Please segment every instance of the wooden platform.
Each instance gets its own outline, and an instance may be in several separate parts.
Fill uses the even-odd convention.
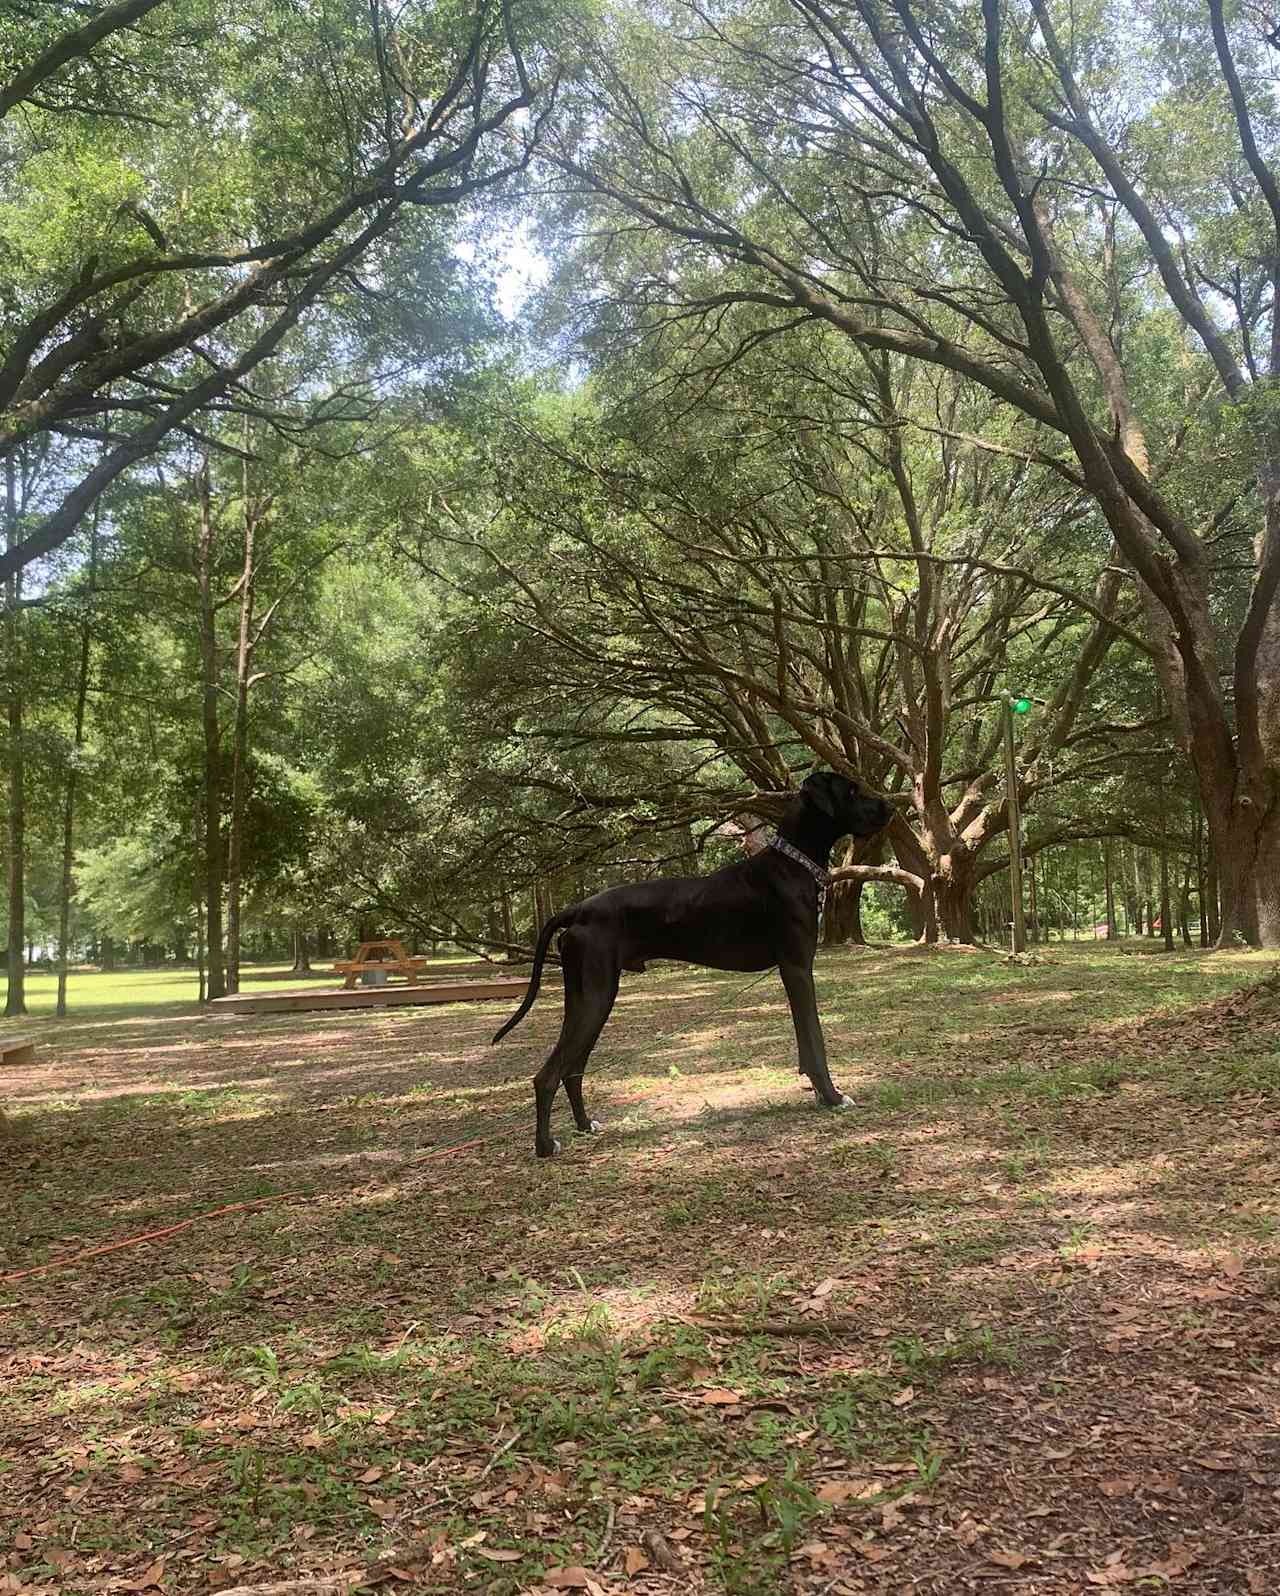
[[[35,1059],[35,1039],[27,1036],[10,1036],[0,1039],[0,1065],[20,1065],[33,1063]]]
[[[426,981],[480,978],[503,979],[523,973],[527,977],[530,966],[528,961],[512,965],[482,960],[450,961],[441,959],[429,961],[419,978]],[[342,980],[342,973],[334,968],[333,961],[327,958],[314,958],[311,970],[300,972],[290,969],[262,969],[250,966],[243,969],[244,977],[255,982],[296,983],[309,977],[317,979],[332,976],[336,985]],[[558,974],[558,966],[548,964],[547,975]]]
[[[328,1009],[358,1009],[407,1004],[432,1005],[474,1001],[517,1002],[527,989],[528,977],[508,977],[488,980],[447,981],[428,981],[352,989],[315,987],[289,990],[241,993],[212,1000],[208,1006],[211,1010],[224,1013],[251,1013],[301,1011]],[[544,978],[543,987],[558,986],[558,980]]]

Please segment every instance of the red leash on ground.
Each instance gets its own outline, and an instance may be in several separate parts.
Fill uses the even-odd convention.
[[[53,1260],[42,1265],[0,1275],[0,1286],[9,1284],[112,1252],[180,1233],[203,1221],[234,1213],[251,1211],[274,1203],[295,1200],[316,1200],[328,1194],[314,1194],[299,1192],[287,1192],[229,1205],[196,1215],[172,1225],[128,1237],[118,1241]],[[401,1169],[482,1145],[487,1138],[481,1137],[430,1152],[406,1162]]]

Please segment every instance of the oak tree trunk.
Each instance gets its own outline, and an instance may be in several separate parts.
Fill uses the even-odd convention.
[[[854,880],[835,884],[828,893],[823,928],[823,945],[827,947],[846,944],[866,945],[861,919],[861,904],[864,881]]]
[[[973,922],[973,898],[976,882],[976,876],[972,860],[965,855],[962,859],[953,854],[942,862],[943,867],[933,873],[932,879],[933,897],[942,934],[948,941],[969,944],[975,941]]]

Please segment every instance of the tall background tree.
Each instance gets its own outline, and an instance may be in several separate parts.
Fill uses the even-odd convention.
[[[1280,520],[1275,375],[1280,346],[1274,293],[1280,256],[1275,90],[1261,14],[1137,7],[1063,11],[1049,3],[960,5],[790,0],[722,8],[713,16],[676,4],[659,17],[615,14],[589,44],[572,116],[558,122],[555,223],[589,240],[577,260],[608,331],[709,327],[735,302],[763,307],[773,335],[817,319],[865,349],[944,368],[988,391],[1000,410],[1033,426],[1042,468],[1076,480],[1115,540],[1117,579],[1133,585],[1179,742],[1192,762],[1221,877],[1222,933],[1280,946],[1280,618]]]

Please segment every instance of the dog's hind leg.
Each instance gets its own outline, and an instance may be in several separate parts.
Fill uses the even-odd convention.
[[[582,976],[584,988],[582,999],[582,1029],[570,1045],[578,1049],[572,1056],[566,1051],[563,1069],[563,1083],[574,1115],[576,1128],[581,1133],[591,1133],[604,1128],[587,1113],[583,1099],[583,1078],[589,1057],[610,1014],[617,996],[620,972],[616,963],[606,957],[589,953],[584,961]]]
[[[852,1107],[852,1101],[834,1086],[827,1063],[824,1039],[818,1014],[812,969],[807,965],[796,963],[782,963],[780,973],[787,995],[797,1039],[800,1072],[810,1078],[819,1106],[831,1108]]]
[[[535,1147],[538,1157],[551,1157],[561,1146],[550,1134],[550,1113],[557,1086],[563,1080],[578,1130],[587,1133],[601,1128],[586,1114],[582,1092],[582,1079],[588,1058],[610,1014],[618,991],[619,967],[610,953],[583,948],[571,930],[562,939],[561,954],[565,983],[565,1007],[560,1036],[550,1056],[534,1080],[537,1117]]]

